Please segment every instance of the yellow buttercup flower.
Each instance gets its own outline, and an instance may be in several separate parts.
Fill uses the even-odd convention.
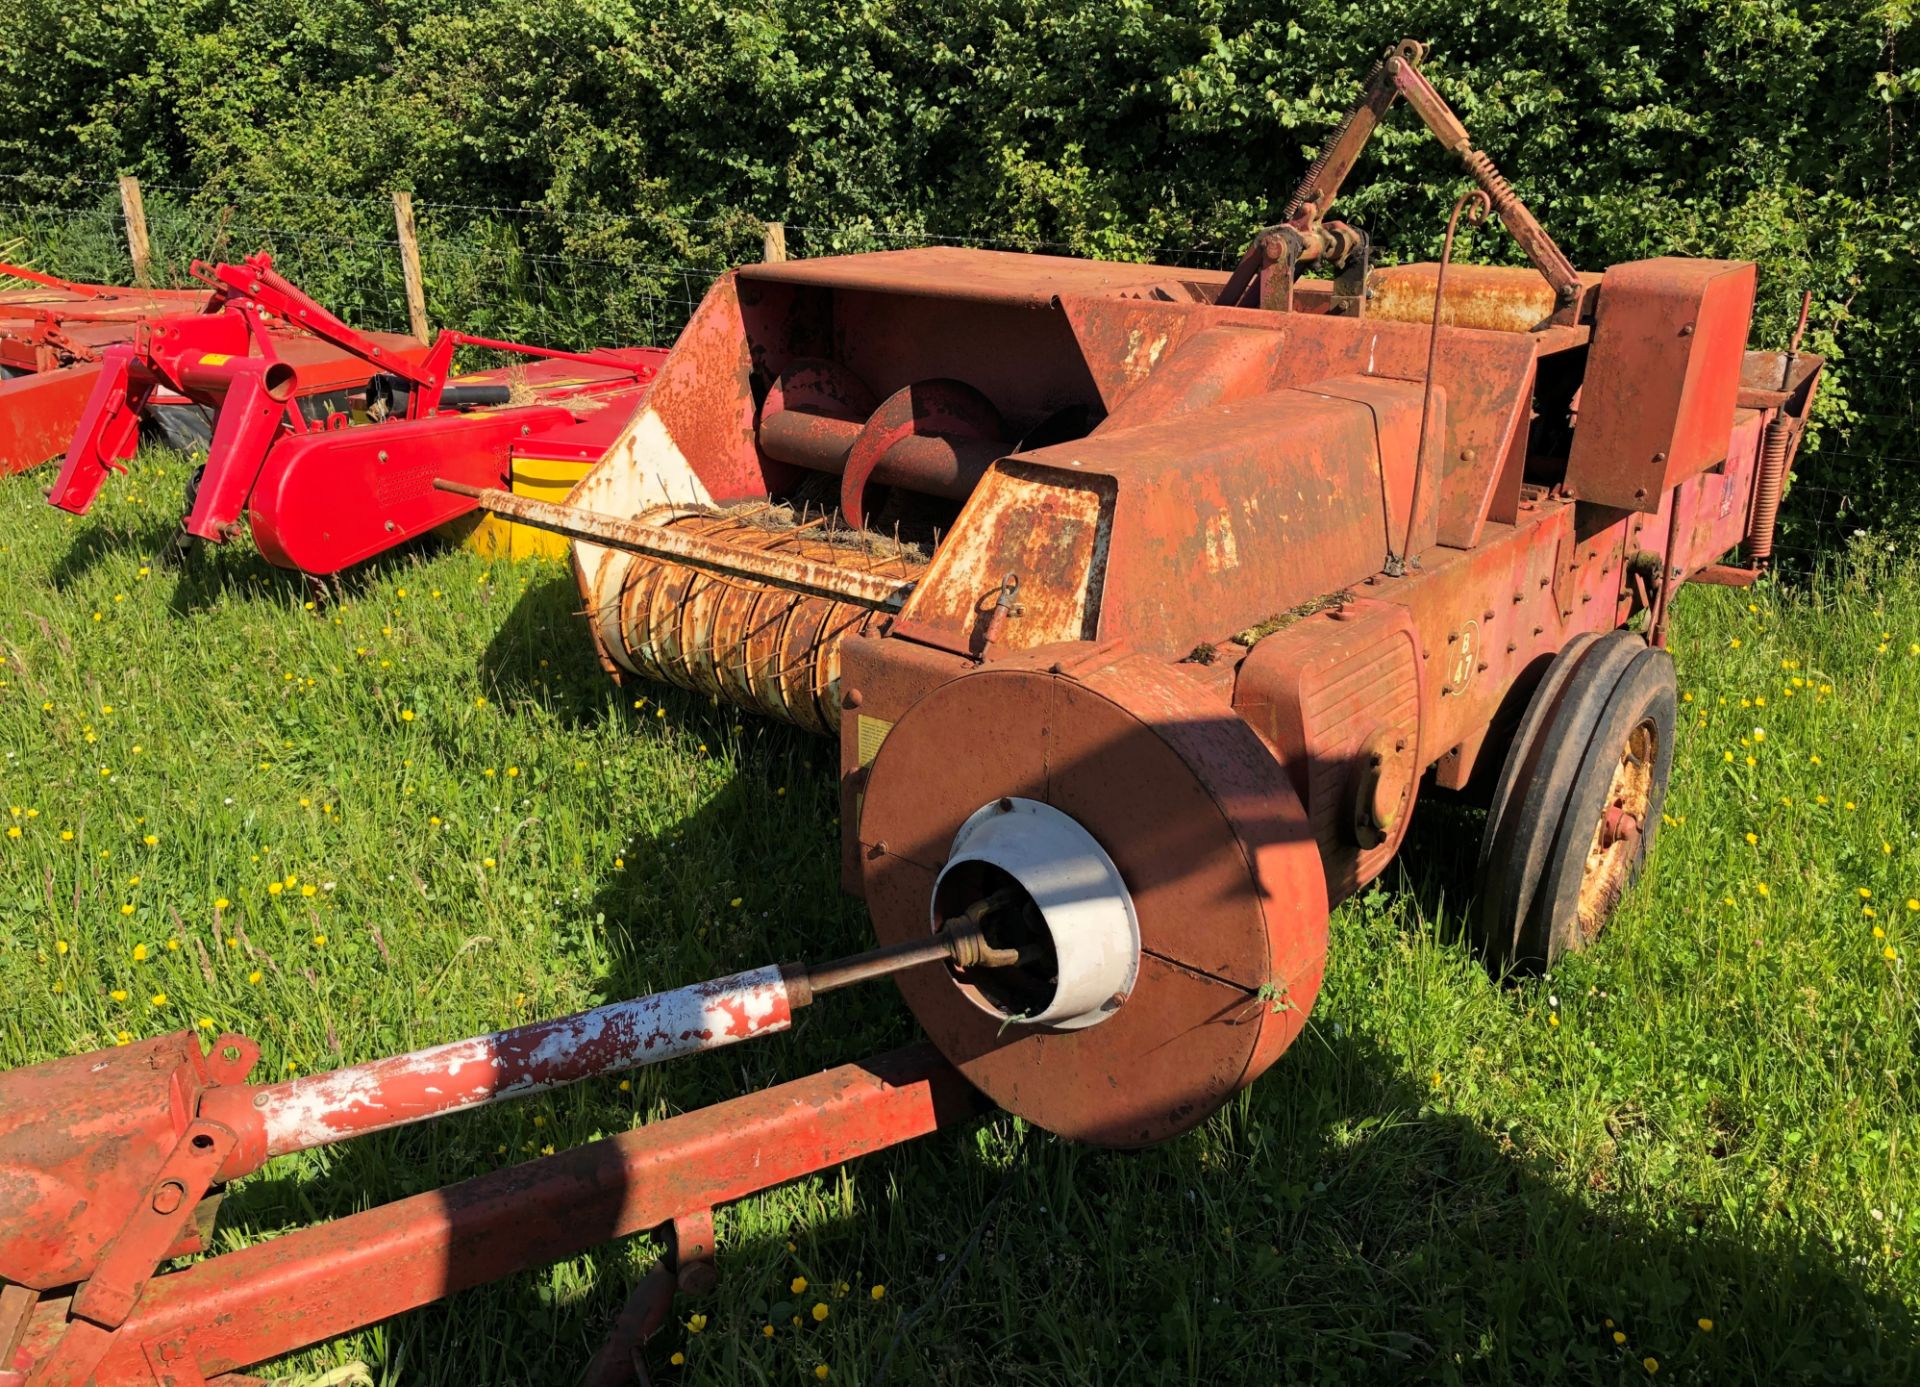
[[[791,1280],[789,1288],[791,1293],[797,1295],[805,1292],[809,1284],[805,1276],[796,1276]]]

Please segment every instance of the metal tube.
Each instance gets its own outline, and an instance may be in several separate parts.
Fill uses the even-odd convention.
[[[838,960],[805,968],[804,975],[809,997],[862,982],[885,977],[933,962],[946,962],[954,956],[947,934],[931,934],[925,938],[879,948]]]
[[[220,1255],[154,1279],[93,1374],[99,1383],[145,1381],[150,1375],[147,1345],[166,1344],[175,1362],[210,1377],[273,1358],[488,1281],[574,1255],[587,1248],[913,1139],[982,1112],[984,1101],[931,1046],[921,1045],[799,1079],[582,1146]],[[59,1306],[44,1303],[22,1351],[29,1365],[47,1358],[68,1328]]]
[[[1458,226],[1464,210],[1470,224],[1478,224],[1485,218],[1491,204],[1487,194],[1476,188],[1463,193],[1454,205],[1447,227],[1442,255],[1435,278],[1435,293],[1424,384],[1406,532],[1397,551],[1393,550],[1391,534],[1385,570],[1389,576],[1405,576],[1407,560],[1418,557],[1411,552],[1416,536],[1425,485],[1427,447],[1446,274],[1450,266]]]
[[[789,1028],[792,1008],[782,970],[775,965],[554,1019],[273,1085],[228,1091],[240,1094],[264,1129],[266,1156],[297,1151],[727,1045]]]
[[[474,499],[484,509],[530,526],[594,544],[684,564],[727,577],[749,579],[792,591],[880,611],[898,611],[912,590],[913,582],[823,564],[777,552],[741,550],[640,521],[620,519],[577,508],[520,496],[499,488],[475,487],[446,479],[436,479],[434,488]]]
[[[895,440],[875,464],[871,476],[876,482],[955,500],[964,500],[994,461],[1008,451],[999,439],[954,438],[931,433],[906,435]],[[845,472],[850,450],[865,430],[864,422],[790,408],[767,416],[759,428],[759,442],[769,458],[837,476]]]

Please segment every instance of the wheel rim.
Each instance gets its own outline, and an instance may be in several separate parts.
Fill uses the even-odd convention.
[[[1659,751],[1659,729],[1650,717],[1633,727],[1621,746],[1589,848],[1580,885],[1577,910],[1581,944],[1589,943],[1601,932],[1631,881],[1640,854],[1646,821],[1651,807],[1654,773]]]

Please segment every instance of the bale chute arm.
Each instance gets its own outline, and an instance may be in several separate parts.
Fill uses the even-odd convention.
[[[1391,47],[1365,78],[1361,97],[1334,132],[1286,203],[1281,221],[1258,233],[1216,301],[1222,306],[1291,310],[1293,280],[1299,265],[1321,259],[1336,267],[1333,312],[1357,316],[1364,301],[1366,272],[1371,248],[1365,233],[1344,223],[1325,219],[1374,130],[1398,98],[1404,98],[1443,146],[1458,156],[1499,217],[1553,290],[1558,306],[1555,322],[1574,322],[1581,303],[1581,283],[1576,269],[1484,152],[1475,148],[1468,130],[1418,68],[1425,48],[1409,38]]]

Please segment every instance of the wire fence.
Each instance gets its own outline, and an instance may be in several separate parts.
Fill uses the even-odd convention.
[[[768,222],[746,213],[694,218],[652,211],[414,200],[413,207],[428,320],[474,333],[566,348],[671,344],[721,271],[761,257]],[[406,332],[409,322],[399,234],[391,198],[192,187],[156,182],[142,185],[153,284],[164,288],[192,285],[191,264],[268,251],[281,272],[358,328]],[[1920,449],[1911,430],[1920,420],[1920,390],[1879,341],[1863,334],[1857,364],[1843,352],[1828,378],[1848,402],[1844,419],[1826,422],[1795,471],[1776,552],[1788,566],[1805,566],[1885,524],[1880,505],[1890,491],[1920,492]],[[73,280],[125,284],[131,275],[126,220],[116,182],[67,181],[55,190],[21,176],[0,176],[0,258]],[[783,225],[788,254],[809,256],[936,245],[1085,255],[1087,246],[1035,238],[974,235],[859,223]],[[1237,260],[1241,247],[1216,244],[1154,248],[1142,257],[1183,269],[1225,269]],[[1896,283],[1872,288],[1906,310],[1920,289]],[[1872,304],[1854,304],[1854,317],[1869,323]]]

